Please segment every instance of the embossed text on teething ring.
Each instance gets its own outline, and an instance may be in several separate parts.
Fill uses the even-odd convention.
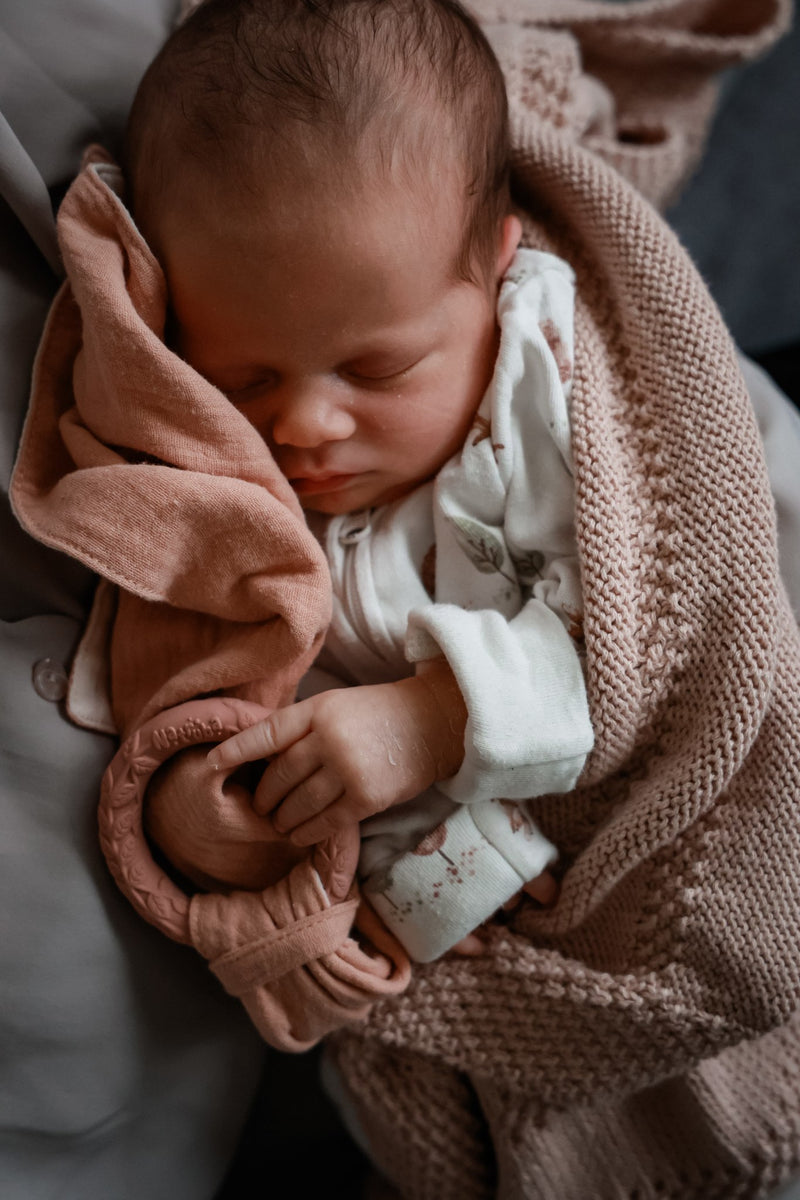
[[[221,740],[225,732],[223,724],[218,718],[212,718],[207,721],[202,721],[196,718],[190,718],[178,726],[168,726],[155,730],[153,734],[153,742],[156,748],[160,751],[206,741],[217,741]]]

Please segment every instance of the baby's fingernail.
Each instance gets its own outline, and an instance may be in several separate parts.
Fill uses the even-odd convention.
[[[207,754],[207,762],[213,769],[217,770],[221,769],[222,764],[220,760],[219,756],[214,749]]]

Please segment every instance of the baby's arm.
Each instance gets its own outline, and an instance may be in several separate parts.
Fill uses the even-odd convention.
[[[272,812],[275,828],[298,845],[312,845],[335,831],[414,797],[436,782],[454,775],[462,764],[467,713],[459,688],[445,659],[438,658],[421,665],[415,677],[385,684],[360,686],[325,692],[281,710],[216,747],[208,756],[212,765],[227,768],[258,759],[270,759],[254,797],[254,809],[261,815]]]

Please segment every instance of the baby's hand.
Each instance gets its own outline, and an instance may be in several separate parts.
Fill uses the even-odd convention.
[[[466,709],[455,681],[445,660],[435,660],[423,674],[394,683],[327,691],[281,710],[216,747],[207,757],[214,766],[227,768],[263,758],[271,759],[255,792],[253,807],[258,814],[274,813],[274,827],[298,845],[312,845],[342,828],[409,799],[437,781],[456,773],[462,759]]]
[[[558,883],[549,870],[545,869],[540,875],[523,885],[522,891],[517,893],[508,900],[499,911],[503,913],[513,912],[521,902],[523,892],[535,899],[544,907],[552,907],[558,896]],[[466,957],[479,957],[485,954],[488,949],[486,938],[486,924],[468,934],[452,947],[452,951]]]

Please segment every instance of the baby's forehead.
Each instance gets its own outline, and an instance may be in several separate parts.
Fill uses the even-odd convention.
[[[394,127],[383,130],[377,121],[361,134],[313,128],[302,122],[298,128],[272,135],[251,127],[239,128],[226,146],[201,140],[176,159],[174,175],[184,199],[209,208],[209,216],[222,222],[226,218],[261,228],[272,221],[313,220],[329,216],[332,209],[364,213],[379,210],[390,229],[394,220],[407,220],[411,211],[421,228],[437,224],[443,201],[449,205],[452,221],[460,220],[471,173],[462,145],[453,136],[447,122],[424,121],[410,116],[400,131]]]
[[[346,280],[362,271],[363,289],[368,290],[389,271],[394,280],[408,280],[420,294],[439,285],[444,277],[455,278],[465,230],[464,188],[451,172],[408,172],[398,180],[373,170],[362,172],[356,166],[319,175],[304,158],[279,178],[264,169],[244,183],[208,166],[180,172],[169,202],[160,209],[150,241],[166,272],[170,287],[193,276],[198,255],[227,264],[233,261],[263,287],[284,292],[324,288],[335,294]],[[205,272],[202,287],[208,288],[211,276]]]

